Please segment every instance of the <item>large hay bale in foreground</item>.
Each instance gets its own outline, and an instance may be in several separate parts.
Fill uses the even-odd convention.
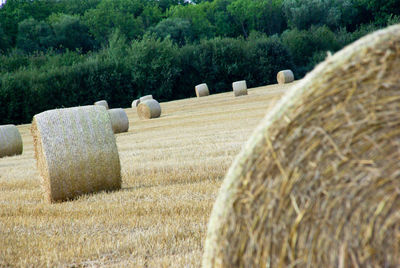
[[[208,87],[206,83],[202,83],[204,84],[200,84],[196,86],[195,87],[196,96],[199,98],[200,97],[207,96],[209,95],[209,91]]]
[[[0,158],[2,157],[9,156],[18,155],[22,154],[23,148],[23,144],[21,136],[16,126],[14,125],[4,125],[0,126]]]
[[[125,111],[121,108],[117,108],[113,109],[107,110],[110,115],[111,123],[114,134],[125,132],[127,132],[129,128],[129,120],[127,115]]]
[[[137,99],[133,101],[131,105],[132,108],[136,108],[140,103],[140,99]]]
[[[101,100],[96,102],[95,101],[94,105],[102,106],[106,108],[108,111],[109,107],[108,104],[106,100]]]
[[[151,100],[147,100],[143,102],[140,103],[137,109],[137,112],[140,119],[147,119],[156,118],[160,117],[161,113],[161,107],[159,103],[156,100],[152,99]]]
[[[202,267],[400,267],[400,75],[400,26],[398,25],[365,37],[326,60],[291,89],[262,121],[230,168],[221,188],[210,218]]]
[[[147,100],[152,100],[153,98],[153,96],[151,95],[146,95],[141,97],[140,96],[139,103],[139,105],[142,101],[143,102]]]
[[[83,106],[71,108],[52,110],[41,113],[34,116],[31,130],[34,140],[35,157],[47,198],[50,202],[67,200],[82,194],[106,190],[113,190],[121,188],[120,162],[115,139],[111,126],[110,116],[103,106]]]
[[[234,94],[235,97],[239,96],[246,95],[248,94],[246,81],[244,80],[242,81],[238,81],[233,83],[232,86]]]
[[[294,75],[292,71],[290,70],[283,70],[278,72],[277,77],[278,84],[283,84],[290,83],[294,81]]]

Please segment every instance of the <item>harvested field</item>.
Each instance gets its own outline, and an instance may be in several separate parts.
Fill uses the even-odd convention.
[[[136,109],[126,109],[130,123],[129,132],[116,135],[122,169],[122,191],[85,195],[73,201],[50,205],[44,197],[34,159],[33,142],[29,125],[18,126],[24,143],[23,155],[0,159],[0,266],[105,266],[200,267],[208,220],[220,185],[232,161],[259,122],[281,95],[295,83],[286,85],[275,85],[248,90],[249,95],[235,98],[231,92],[202,97],[161,103],[163,113],[159,119],[139,120]]]

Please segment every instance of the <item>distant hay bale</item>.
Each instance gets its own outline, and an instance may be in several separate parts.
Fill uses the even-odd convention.
[[[107,110],[110,115],[111,123],[114,134],[125,132],[127,132],[129,128],[129,121],[128,117],[126,113],[123,109],[119,108],[117,108],[113,109]]]
[[[153,98],[153,96],[151,95],[145,95],[147,96],[142,96],[139,100],[141,101],[139,103],[143,102],[147,100],[152,100]]]
[[[104,190],[115,190],[121,188],[120,162],[115,139],[111,126],[110,117],[105,108],[101,106],[83,106],[71,108],[52,110],[41,113],[34,116],[31,129],[34,141],[35,156],[47,199],[51,202],[68,200],[82,194],[96,192]]]
[[[220,190],[209,221],[202,267],[400,267],[400,109],[400,24],[375,33],[363,38],[327,59],[291,89],[267,115],[254,132],[229,170]]]
[[[108,104],[106,100],[101,100],[94,103],[94,105],[97,105],[102,106],[106,108],[108,111],[109,107]]]
[[[137,109],[137,112],[140,119],[147,119],[156,118],[160,116],[161,114],[161,107],[159,103],[156,100],[152,99],[151,100],[147,100],[145,101],[140,103]]]
[[[202,83],[204,84],[200,84],[196,86],[195,87],[196,96],[199,97],[207,96],[209,95],[209,91],[208,87],[206,83]]]
[[[134,108],[135,108],[139,105],[140,101],[141,100],[137,99],[133,101],[131,107]]]
[[[232,86],[234,94],[235,97],[239,96],[246,95],[248,94],[246,81],[244,80],[242,81],[238,81],[233,83]]]
[[[14,125],[4,125],[0,126],[0,158],[2,157],[9,156],[18,155],[22,154],[23,148],[23,144],[21,136],[16,126]]]
[[[290,83],[294,81],[294,75],[292,71],[290,70],[283,70],[279,72],[278,71],[277,78],[278,84],[281,84]]]

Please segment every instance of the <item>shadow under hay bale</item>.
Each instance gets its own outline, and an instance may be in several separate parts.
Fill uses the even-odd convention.
[[[247,86],[247,85],[245,80],[241,81],[238,81],[233,83],[232,86],[234,94],[235,97],[244,95],[248,95]]]
[[[209,91],[208,87],[206,83],[202,83],[204,84],[200,84],[196,86],[195,85],[195,89],[196,97],[200,98],[199,97],[207,96],[209,95]]]
[[[101,100],[96,102],[95,101],[94,105],[101,106],[105,107],[108,111],[109,107],[109,106],[106,100]]]
[[[278,84],[283,84],[290,83],[294,81],[294,75],[292,71],[290,70],[283,70],[279,72],[278,72],[277,76],[277,80]]]
[[[14,125],[4,125],[0,126],[0,158],[2,157],[9,156],[18,155],[22,154],[23,150],[23,144],[21,136],[16,126]]]
[[[111,126],[110,117],[105,108],[101,106],[83,106],[71,108],[52,110],[41,113],[34,116],[31,130],[34,141],[35,156],[47,199],[51,202],[68,200],[74,198],[78,195],[106,190],[115,190],[121,188],[120,162],[115,139]]]
[[[116,109],[112,109],[108,110],[109,115],[110,113],[110,118],[112,127],[114,134],[122,133],[123,132],[127,132],[129,128],[129,120],[127,115],[125,111],[121,108],[114,108]]]
[[[288,92],[259,125],[229,170],[221,188],[210,218],[202,267],[400,267],[400,84],[400,24],[370,35],[345,48],[319,65]]]
[[[156,100],[152,99],[151,100],[147,100],[143,102],[140,103],[137,109],[137,112],[140,119],[147,119],[156,118],[160,117],[161,113],[161,107],[159,103]]]

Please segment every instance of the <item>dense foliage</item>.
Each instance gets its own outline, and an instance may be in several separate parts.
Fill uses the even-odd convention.
[[[233,81],[245,79],[251,87],[275,82],[276,72],[281,69],[292,68],[298,79],[325,58],[327,51],[336,51],[371,31],[400,21],[400,0],[199,0],[195,1],[169,0],[8,0],[0,9],[0,124],[29,122],[34,114],[51,108],[90,104],[99,99],[106,98],[113,107],[128,107],[133,99],[146,94],[152,94],[161,101],[194,96],[194,86],[205,81],[213,92],[229,91]]]

